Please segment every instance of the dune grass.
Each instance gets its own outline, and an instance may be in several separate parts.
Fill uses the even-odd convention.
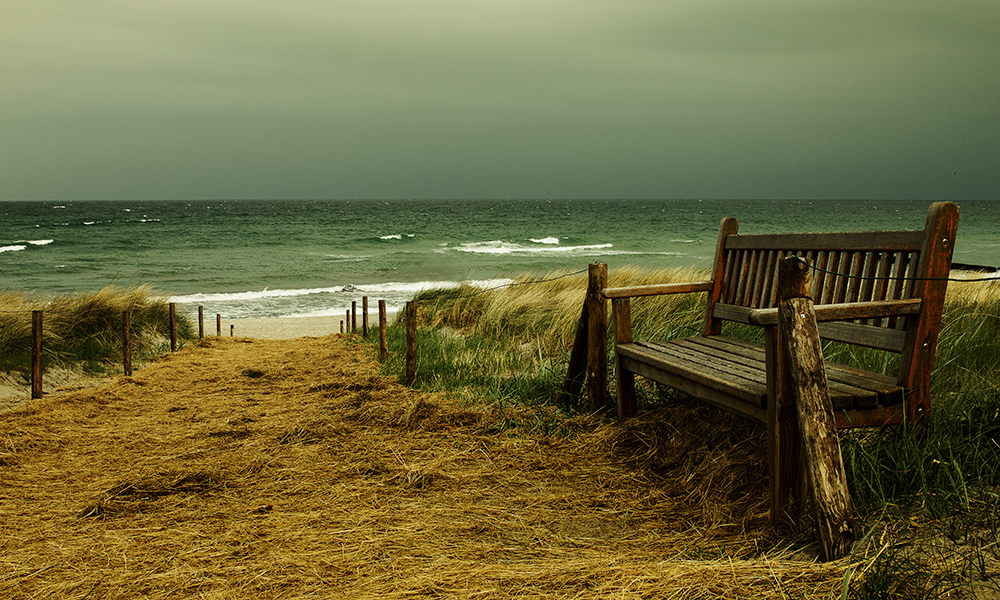
[[[1000,386],[1000,283],[954,283],[950,284],[932,377],[932,425],[918,436],[906,426],[842,431],[841,438],[855,512],[870,533],[855,551],[875,554],[868,573],[844,585],[851,597],[907,597],[917,589],[923,597],[938,597],[950,592],[956,578],[994,581],[1000,541]],[[560,417],[583,409],[583,400],[555,410],[586,288],[586,274],[553,273],[537,279],[520,278],[514,286],[492,290],[469,288],[427,291],[417,296],[419,322],[417,387],[457,391],[471,400],[537,406],[539,430],[560,432]],[[664,340],[697,333],[703,319],[703,293],[636,299],[631,306],[636,338]],[[899,364],[895,354],[830,343],[823,348],[828,359],[889,373]],[[706,279],[706,273],[677,269],[655,271],[628,268],[609,271],[609,287]],[[681,395],[644,382],[640,387],[640,405],[648,408],[690,402]],[[402,373],[403,327],[399,323],[390,329],[391,358],[383,368],[390,373]],[[760,340],[756,328],[729,325],[726,334]],[[878,551],[872,550],[875,537],[881,541]],[[609,347],[609,372],[613,372]]]
[[[122,354],[122,316],[124,311],[131,311],[130,337],[133,350],[133,360],[140,362],[160,353],[169,346],[169,307],[166,299],[146,285],[128,288],[107,287],[97,291],[54,297],[40,297],[21,292],[0,292],[0,371],[23,371],[30,368],[32,311],[43,310],[43,366],[82,366],[86,371],[101,372],[114,369]],[[193,338],[194,330],[189,320],[178,314],[177,319],[178,340]]]

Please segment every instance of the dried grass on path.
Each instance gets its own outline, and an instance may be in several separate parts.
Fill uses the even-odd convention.
[[[583,417],[564,424],[565,437],[527,434],[516,425],[539,416],[463,407],[447,396],[426,396],[374,375],[377,366],[358,348],[333,337],[276,341],[214,338],[101,387],[50,397],[0,418],[0,598],[390,598],[413,597],[506,598],[637,598],[824,597],[841,583],[846,565],[791,559],[776,540],[767,540],[761,439],[703,409],[683,409],[623,427]]]

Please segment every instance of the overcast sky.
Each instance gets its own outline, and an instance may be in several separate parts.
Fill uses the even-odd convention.
[[[307,198],[869,198],[955,199],[1000,198],[1000,0],[985,0],[248,0],[4,0],[0,9],[0,199]]]

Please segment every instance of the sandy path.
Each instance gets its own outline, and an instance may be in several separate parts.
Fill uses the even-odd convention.
[[[481,410],[464,407],[445,396],[421,394],[375,374],[376,366],[360,346],[347,346],[334,336],[279,341],[220,338],[188,347],[136,373],[93,388],[52,395],[0,417],[0,598],[180,598],[421,597],[516,598],[688,597],[697,590],[704,597],[825,597],[841,580],[846,564],[820,565],[778,554],[789,542],[770,537],[766,525],[762,454],[728,439],[715,414],[693,409],[625,428],[586,417],[557,423],[545,409]],[[536,429],[546,422],[561,435],[542,435]],[[663,446],[653,461],[649,444]]]

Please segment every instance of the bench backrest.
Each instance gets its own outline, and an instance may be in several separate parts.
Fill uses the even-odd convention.
[[[815,305],[863,302],[877,300],[922,299],[918,315],[831,323],[820,328],[824,338],[902,353],[904,363],[927,360],[928,369],[933,356],[950,267],[958,216],[958,207],[949,201],[931,204],[924,230],[740,235],[736,219],[728,218],[722,221],[717,247],[713,281],[705,322],[705,334],[719,333],[722,320],[739,320],[732,317],[742,312],[725,308],[757,309],[776,306],[778,264],[784,257],[794,255],[809,259],[814,266],[812,295]],[[905,363],[902,370],[908,372],[913,366]],[[900,372],[901,383],[909,376]]]

